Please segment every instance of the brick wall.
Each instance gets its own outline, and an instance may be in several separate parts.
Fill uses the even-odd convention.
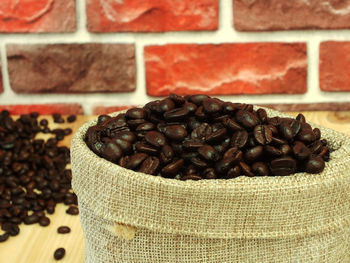
[[[271,105],[278,109],[308,110],[321,109],[350,109],[350,0],[341,1],[337,0],[268,0],[156,0],[9,0],[0,4],[0,55],[1,59],[0,90],[0,109],[6,108],[16,113],[38,110],[43,113],[101,113],[115,110],[132,105],[143,104],[150,100],[175,92],[180,93],[204,93],[219,96],[226,100]]]

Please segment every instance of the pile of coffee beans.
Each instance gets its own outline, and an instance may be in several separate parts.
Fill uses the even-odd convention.
[[[57,143],[72,132],[70,128],[62,129],[50,129],[48,120],[44,119],[38,120],[39,113],[24,114],[15,120],[10,116],[9,112],[4,110],[0,114],[0,224],[2,231],[0,231],[0,242],[6,241],[9,237],[18,235],[20,231],[19,225],[23,222],[25,224],[38,224],[44,227],[50,225],[50,220],[46,214],[54,214],[56,203],[63,203],[69,207],[70,214],[77,214],[78,212],[76,195],[72,191],[71,186],[72,170],[66,169],[66,165],[70,162],[70,149]],[[37,135],[41,133],[48,133],[53,135],[48,140],[38,139]],[[62,116],[56,113],[57,119],[61,122]],[[69,119],[75,121],[75,116]]]
[[[147,103],[143,108],[133,108],[115,117],[104,115],[99,116],[97,125],[90,127],[86,134],[85,140],[89,148],[99,156],[128,169],[149,174],[184,180],[217,179],[228,179],[237,177],[241,175],[250,176],[284,176],[300,172],[319,173],[325,168],[325,161],[329,160],[329,151],[326,140],[321,139],[321,131],[317,128],[313,128],[305,121],[305,117],[301,113],[295,118],[268,117],[266,111],[262,108],[254,110],[253,105],[227,102],[204,95],[197,95],[181,96],[171,93],[169,97]]]

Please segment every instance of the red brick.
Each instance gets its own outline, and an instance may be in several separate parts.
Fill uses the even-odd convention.
[[[0,93],[4,92],[3,91],[3,85],[2,76],[1,63],[0,66]]]
[[[137,106],[129,105],[122,105],[120,106],[98,106],[94,107],[93,112],[94,115],[98,115],[107,114],[123,110],[131,108]]]
[[[258,104],[261,106],[273,109],[280,111],[292,111],[296,112],[303,111],[350,111],[350,102],[327,102],[323,103],[304,103],[282,104]]]
[[[319,73],[320,89],[324,91],[350,91],[350,42],[336,42],[331,41],[327,42],[322,42],[320,45],[320,58]]]
[[[299,0],[295,1],[287,0],[271,0],[267,1],[263,0],[233,0],[234,4],[233,11],[234,15],[234,25],[237,30],[244,31],[288,30],[295,29],[346,29],[350,28],[350,5],[349,1],[333,0],[327,0],[323,1],[317,0]]]
[[[53,113],[68,114],[83,114],[83,110],[81,105],[79,104],[70,104],[60,103],[62,104],[56,103],[58,104],[41,104],[19,105],[0,105],[0,111],[4,110],[8,110],[11,114],[16,115],[23,114],[27,114],[31,112],[37,112],[42,115],[48,115]]]
[[[307,66],[306,47],[305,43],[248,43],[244,44],[230,44],[210,45],[182,44],[159,46],[145,46],[146,77],[147,93],[153,96],[164,96],[172,92],[183,94],[204,93],[214,95],[239,94],[300,93],[306,93],[306,76]]]
[[[196,30],[215,30],[218,26],[218,0],[183,0],[179,1],[169,0],[146,0],[142,1],[138,0],[87,0],[87,26],[89,31],[94,32],[118,32],[122,31],[131,32],[156,32],[173,31]]]
[[[75,0],[7,0],[1,1],[0,10],[0,32],[74,32],[76,29],[76,21]]]
[[[134,45],[130,44],[55,44],[53,45],[7,45],[7,52],[8,66],[11,88],[18,93],[76,93],[99,92],[130,92],[135,90],[135,80],[136,76],[135,55]]]

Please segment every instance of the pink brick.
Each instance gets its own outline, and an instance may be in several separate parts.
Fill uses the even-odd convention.
[[[0,111],[4,110],[8,110],[12,115],[27,114],[33,112],[37,112],[42,115],[49,115],[53,113],[68,114],[83,114],[83,110],[81,105],[79,104],[67,104],[63,103],[59,104],[55,104],[40,104],[18,105],[0,105]]]
[[[169,0],[142,0],[144,1],[136,0],[87,0],[87,26],[89,31],[94,32],[118,32],[122,31],[133,32],[154,32],[173,31],[196,30],[215,30],[218,26],[218,0],[183,0],[179,1]]]
[[[76,19],[75,0],[2,0],[0,6],[0,32],[74,32],[76,29]]]
[[[306,82],[307,64],[306,47],[305,43],[247,43],[243,44],[200,45],[194,44],[179,44],[160,46],[145,46],[146,77],[147,93],[153,96],[164,96],[172,92],[183,94],[197,94],[202,93],[214,95],[237,94],[257,94],[286,93],[293,94],[306,92]]]
[[[93,112],[94,115],[98,115],[107,114],[123,110],[131,108],[137,106],[129,105],[122,105],[120,106],[98,106],[94,107]]]
[[[320,58],[319,73],[320,89],[324,91],[350,91],[350,42],[336,42],[331,41],[327,42],[322,42],[320,45]]]
[[[135,55],[134,45],[130,44],[67,44],[33,45],[16,45],[12,44],[7,46],[7,52],[8,66],[11,88],[18,93],[77,93],[100,92],[130,92],[135,90],[135,80],[136,76]]]
[[[255,31],[278,30],[305,29],[350,29],[350,1],[332,0],[300,0],[296,1],[286,0],[233,0],[234,4],[233,8],[234,24],[235,28],[240,31]]]

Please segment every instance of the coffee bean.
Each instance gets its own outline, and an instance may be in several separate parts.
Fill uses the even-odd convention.
[[[132,108],[128,110],[127,109],[126,116],[127,118],[132,119],[144,119],[146,117],[146,113],[144,109],[142,108]]]
[[[5,234],[0,235],[0,243],[3,242],[4,242],[9,238],[9,234],[7,233],[3,233]]]
[[[165,166],[161,171],[162,175],[165,177],[169,177],[174,176],[181,170],[184,163],[184,161],[183,159],[179,159],[179,160],[173,162]]]
[[[158,148],[159,148],[165,145],[166,141],[166,140],[163,134],[159,132],[155,131],[148,131],[145,136],[145,140],[150,144]]]
[[[73,215],[77,215],[79,214],[79,210],[78,207],[70,206],[69,207],[66,211],[67,214]]]
[[[305,123],[306,121],[305,116],[303,114],[299,113],[296,118],[296,120],[297,120],[301,123]]]
[[[257,162],[252,165],[252,172],[257,176],[268,176],[269,174],[269,169],[267,165],[265,163],[261,162]]]
[[[315,174],[319,173],[324,170],[325,164],[325,163],[321,156],[311,156],[309,160],[306,163],[305,167],[305,171],[308,173]]]
[[[255,126],[254,131],[254,136],[257,142],[263,145],[268,144],[272,142],[272,132],[267,126],[263,125],[257,125],[259,126]]]
[[[299,140],[305,143],[305,144],[309,144],[315,141],[316,139],[316,137],[312,130],[308,130],[304,129],[305,130],[301,130],[297,136],[298,140]]]
[[[321,131],[317,128],[314,128],[313,131],[315,135],[316,140],[320,140],[321,135]]]
[[[243,148],[246,144],[248,140],[248,132],[244,130],[242,131],[236,131],[233,135],[231,139],[231,146],[237,147],[239,148]]]
[[[67,122],[70,123],[72,123],[76,121],[76,115],[69,115],[67,118]]]
[[[221,111],[222,107],[222,104],[218,101],[215,99],[211,98],[207,98],[203,100],[202,105],[203,103],[203,108],[205,112],[210,114],[215,113]]]
[[[189,180],[193,180],[195,181],[203,179],[202,177],[196,174],[189,174],[187,175],[183,175],[185,176],[181,177],[181,180],[185,180],[183,181]]]
[[[270,164],[271,171],[274,175],[279,176],[283,176],[295,173],[297,165],[295,160],[292,158],[288,156],[284,157],[283,157],[272,160]]]
[[[141,165],[139,171],[140,172],[149,174],[154,175],[157,170],[159,167],[160,162],[158,158],[153,156],[149,156],[151,157],[146,158]]]
[[[196,128],[192,131],[191,136],[192,139],[197,140],[203,141],[212,133],[212,129],[210,125],[207,123],[202,123],[201,125]]]
[[[259,124],[259,121],[257,117],[252,113],[248,111],[240,110],[239,110],[236,115],[236,118],[239,123],[245,127],[245,128],[250,129],[254,128],[255,126]]]
[[[206,169],[201,173],[203,174],[201,174],[204,179],[216,179],[217,177],[214,169],[212,168],[208,168]]]
[[[240,166],[238,165],[235,166],[229,169],[225,177],[224,178],[228,179],[235,178],[241,175],[241,171],[242,171]]]
[[[207,162],[204,161],[200,158],[196,156],[197,157],[194,157],[190,158],[190,162],[197,167],[201,169],[203,169],[207,167],[208,166]]]
[[[249,165],[248,165],[244,162],[240,162],[239,165],[243,174],[249,177],[253,177],[254,175],[251,171],[251,169]]]
[[[225,175],[232,166],[234,162],[235,161],[231,158],[227,158],[219,161],[215,164],[215,172],[222,175]]]
[[[291,141],[293,139],[294,135],[292,128],[288,126],[289,125],[283,123],[283,124],[280,125],[280,132],[282,137],[288,141]]]
[[[258,160],[262,157],[263,153],[263,146],[259,145],[260,146],[256,146],[247,150],[244,155],[244,159],[249,163],[254,162]]]
[[[9,222],[5,222],[3,223],[2,224],[1,229],[3,230],[11,236],[15,236],[19,234],[20,230],[18,226],[16,225],[18,224],[14,224]]]
[[[55,250],[54,255],[54,259],[57,260],[61,260],[65,255],[65,249],[63,248],[59,248]]]
[[[217,161],[219,159],[219,155],[218,153],[212,146],[208,145],[202,145],[198,150],[199,155],[202,157],[206,160],[211,161]]]
[[[295,157],[299,160],[304,160],[308,158],[311,154],[311,152],[302,142],[296,141],[294,146],[293,147],[293,152]]]
[[[187,135],[187,131],[186,130],[183,126],[179,125],[172,125],[166,127],[164,132],[166,137],[172,140],[178,141],[182,141]]]
[[[243,130],[245,129],[233,120],[228,118],[224,121],[225,126],[229,129],[234,132],[237,131]]]
[[[266,110],[265,110],[261,108],[260,108],[257,110],[257,114],[259,119],[261,123],[266,123],[268,119],[267,115]]]
[[[173,93],[170,93],[169,98],[177,105],[181,105],[185,103],[185,99],[183,97]]]
[[[213,132],[206,137],[206,142],[211,143],[217,143],[221,141],[226,137],[227,133],[227,129],[226,128],[222,128]]]
[[[133,155],[132,155],[127,162],[125,168],[130,169],[134,169],[138,167],[148,156],[147,154],[143,153],[137,153]]]
[[[28,216],[24,218],[23,222],[28,225],[38,223],[39,221],[39,217],[35,214]]]
[[[106,145],[105,143],[105,148],[102,149],[101,155],[106,159],[113,162],[117,162],[122,155],[122,150],[120,146],[113,141],[109,141]]]
[[[201,105],[206,98],[208,98],[208,96],[203,94],[198,94],[200,95],[193,95],[189,97],[189,101],[190,101],[197,105],[197,106]]]
[[[58,226],[57,232],[60,234],[66,234],[71,232],[71,229],[67,226],[60,226],[59,228]]]
[[[278,157],[282,155],[282,151],[279,149],[275,147],[269,145],[265,145],[264,148],[264,150],[269,156],[274,157]]]
[[[50,223],[50,219],[48,217],[44,216],[40,218],[39,219],[39,225],[42,226],[48,226]]]
[[[190,111],[186,107],[182,107],[180,108],[176,108],[168,111],[164,113],[164,119],[167,121],[183,121],[189,115]]]

